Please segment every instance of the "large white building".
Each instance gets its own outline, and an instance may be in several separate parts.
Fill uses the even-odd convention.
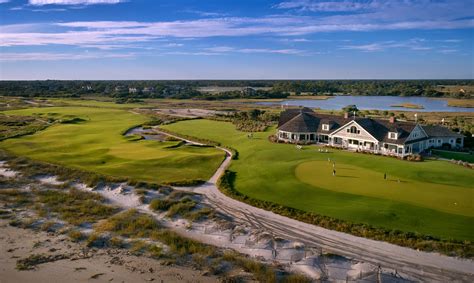
[[[312,143],[319,143],[351,150],[403,157],[412,154],[419,153],[427,149],[445,146],[452,148],[463,148],[464,136],[441,126],[425,126],[415,123],[398,121],[393,117],[389,120],[384,120],[367,118],[351,117],[347,114],[343,116],[320,114],[314,112],[308,108],[290,109],[281,112],[277,136],[280,141],[305,144]]]

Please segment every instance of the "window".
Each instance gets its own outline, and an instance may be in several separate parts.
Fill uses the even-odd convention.
[[[324,124],[323,123],[322,128],[324,131],[329,131],[329,127],[330,129],[329,124]]]
[[[399,135],[395,132],[389,132],[388,137],[390,139],[397,139],[397,135]]]
[[[355,134],[360,134],[360,130],[357,129],[357,127],[353,126],[349,129],[348,128],[348,132]]]

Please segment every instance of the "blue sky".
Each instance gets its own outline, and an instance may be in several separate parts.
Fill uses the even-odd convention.
[[[125,0],[0,0],[0,79],[262,79],[397,79],[474,78],[474,0],[393,0],[389,1],[369,0],[237,0]]]

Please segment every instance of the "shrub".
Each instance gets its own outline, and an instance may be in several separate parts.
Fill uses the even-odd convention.
[[[64,220],[75,225],[87,222],[94,222],[108,217],[115,213],[117,209],[108,205],[102,204],[103,199],[100,195],[92,193],[80,191],[72,188],[69,192],[70,193],[50,190],[38,192],[38,201],[44,204],[45,206],[39,209],[56,213]]]
[[[49,232],[54,230],[51,228],[53,228],[55,224],[55,222],[53,221],[47,221],[42,224],[40,229],[43,231]]]
[[[153,200],[152,200],[149,206],[152,210],[157,211],[165,211],[169,209],[174,203],[174,201],[165,200],[159,199],[155,199]]]
[[[117,237],[112,237],[109,239],[109,243],[111,247],[118,248],[124,248],[125,246],[125,244],[123,240]]]
[[[149,237],[152,232],[160,228],[157,222],[150,215],[140,214],[136,209],[132,209],[113,216],[95,225],[96,230],[100,232],[113,232],[117,234],[122,236],[135,238],[140,237]]]
[[[77,230],[73,230],[68,233],[69,238],[74,242],[79,242],[85,239],[85,235],[79,231]]]

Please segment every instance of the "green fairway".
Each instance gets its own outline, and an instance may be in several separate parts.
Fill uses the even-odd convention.
[[[474,189],[474,175],[472,170],[441,161],[409,162],[387,157],[360,154],[332,149],[329,153],[319,153],[316,146],[304,146],[302,150],[296,149],[294,145],[269,143],[268,137],[275,129],[262,133],[255,133],[253,139],[248,139],[246,133],[240,132],[230,123],[206,120],[191,120],[163,126],[167,129],[179,133],[217,141],[237,149],[239,153],[239,159],[232,161],[230,169],[238,174],[235,185],[238,191],[251,197],[358,223],[366,223],[376,226],[439,236],[444,238],[467,239],[474,240],[474,209],[473,205]],[[328,163],[328,158],[336,162],[337,177],[332,177],[332,163]],[[387,173],[389,180],[383,180],[383,173]]]
[[[303,182],[315,186],[334,191],[380,198],[408,203],[415,205],[438,210],[445,212],[474,217],[472,190],[461,187],[443,185],[441,184],[428,184],[408,179],[404,179],[388,176],[386,180],[381,173],[371,170],[351,165],[338,163],[334,168],[336,175],[332,175],[333,167],[333,163],[326,161],[310,161],[299,164],[296,168],[295,173],[297,178]]]
[[[223,160],[224,154],[218,149],[189,146],[169,147],[177,144],[177,142],[162,142],[142,140],[138,141],[131,141],[122,135],[123,131],[133,126],[145,122],[148,118],[121,109],[105,108],[71,107],[50,107],[48,108],[34,108],[5,112],[5,114],[24,115],[48,114],[49,117],[59,118],[72,115],[83,119],[83,122],[70,124],[56,124],[36,134],[19,138],[5,140],[0,143],[0,147],[19,155],[24,155],[35,159],[75,167],[84,170],[115,176],[125,177],[135,180],[159,183],[193,180],[199,179],[206,180],[211,177],[215,170]]]

